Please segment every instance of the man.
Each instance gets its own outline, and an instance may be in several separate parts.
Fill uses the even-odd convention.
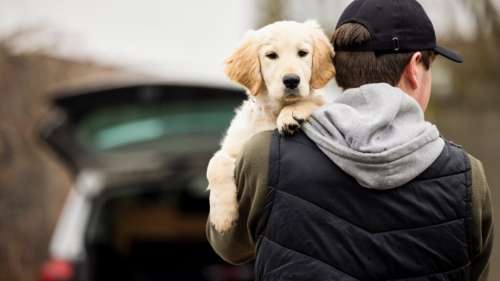
[[[342,14],[332,40],[337,53],[333,61],[337,70],[336,83],[345,90],[334,102],[316,111],[300,132],[292,137],[281,136],[275,132],[265,132],[254,137],[247,145],[238,163],[235,175],[238,189],[240,219],[231,231],[220,235],[207,223],[207,237],[216,252],[228,262],[239,264],[255,259],[255,280],[486,280],[493,237],[492,215],[489,189],[481,162],[470,155],[461,147],[441,138],[437,128],[423,119],[431,93],[431,64],[436,54],[460,63],[460,56],[451,51],[437,46],[433,26],[422,7],[415,0],[355,0]]]

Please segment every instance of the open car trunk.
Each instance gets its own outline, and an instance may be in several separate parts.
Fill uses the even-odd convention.
[[[90,280],[149,280],[208,280],[232,281],[243,280],[253,280],[252,269],[250,265],[238,267],[231,266],[222,261],[213,251],[207,242],[204,233],[208,207],[204,194],[200,194],[196,186],[203,182],[194,175],[199,173],[187,173],[155,182],[144,182],[139,184],[110,189],[97,199],[86,235],[85,244],[91,276]]]
[[[242,91],[220,88],[183,85],[139,85],[117,88],[67,93],[60,95],[51,102],[58,113],[45,123],[41,131],[42,137],[70,168],[76,173],[85,169],[107,169],[116,164],[114,160],[122,158],[132,161],[146,158],[151,155],[156,155],[165,160],[171,160],[178,156],[200,152],[214,152],[218,147],[218,143],[234,114],[234,110],[242,101],[245,95]],[[117,169],[126,164],[122,162]]]
[[[208,193],[206,189],[205,169],[210,157],[218,148],[218,143],[234,114],[234,108],[240,104],[244,96],[243,92],[229,89],[183,85],[140,85],[126,87],[75,93],[55,99],[53,103],[59,114],[44,125],[42,132],[43,138],[77,176],[86,171],[99,172],[104,180],[85,199],[89,217],[83,219],[82,252],[71,256],[78,257],[77,280],[138,280],[200,280],[236,281],[253,279],[251,266],[234,267],[224,262],[213,252],[205,237],[205,225],[208,213]]]

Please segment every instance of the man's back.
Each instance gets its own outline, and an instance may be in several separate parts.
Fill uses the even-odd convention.
[[[472,226],[471,212],[472,208],[469,159],[463,150],[448,143],[439,157],[426,171],[404,186],[384,191],[368,189],[362,186],[352,177],[346,174],[332,162],[303,134],[292,137],[283,137],[273,134],[270,152],[270,168],[273,172],[268,185],[269,193],[261,220],[266,224],[256,229],[257,248],[256,271],[262,274],[260,280],[280,280],[284,276],[290,276],[290,280],[433,280],[424,278],[431,276],[437,280],[467,280],[470,272],[470,258],[478,253],[468,233]]]

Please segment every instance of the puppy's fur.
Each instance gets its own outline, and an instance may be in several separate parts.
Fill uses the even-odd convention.
[[[230,229],[238,217],[237,193],[234,177],[235,160],[242,150],[245,143],[253,136],[261,131],[278,129],[281,133],[291,134],[299,129],[301,123],[308,118],[315,109],[324,104],[323,98],[313,90],[323,88],[335,73],[332,61],[334,53],[329,41],[315,20],[302,23],[283,21],[271,24],[256,31],[250,31],[245,37],[242,43],[226,61],[225,72],[228,77],[246,88],[249,97],[238,110],[221,144],[221,149],[215,153],[208,165],[207,172],[210,194],[210,221],[218,232],[224,232]],[[300,81],[295,87],[285,84],[285,76],[293,76],[297,83],[297,77]]]

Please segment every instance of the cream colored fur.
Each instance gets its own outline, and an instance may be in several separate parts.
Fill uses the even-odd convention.
[[[235,161],[247,141],[253,136],[261,131],[278,129],[281,133],[293,134],[315,109],[324,104],[322,96],[313,90],[323,88],[335,73],[332,62],[334,53],[329,41],[315,20],[302,23],[282,21],[268,25],[257,31],[250,31],[245,37],[242,43],[226,61],[225,71],[228,77],[246,88],[249,97],[237,111],[221,144],[221,149],[214,154],[209,163],[207,170],[210,194],[210,221],[218,232],[225,232],[233,226],[238,217],[237,192],[234,177]],[[283,82],[283,77],[288,74],[297,75],[301,80],[296,90],[287,89]],[[291,92],[295,95],[286,95]]]

